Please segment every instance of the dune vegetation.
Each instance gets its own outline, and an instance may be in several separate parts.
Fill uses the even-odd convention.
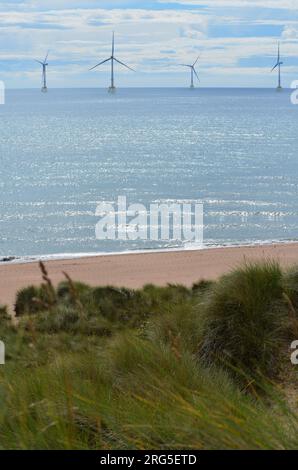
[[[65,281],[56,288],[52,284],[45,267],[41,264],[43,282],[42,286],[32,286],[18,293],[15,308],[17,321],[13,321],[4,308],[0,309],[0,338],[6,344],[6,366],[0,366],[0,449],[283,449],[298,449],[297,368],[290,363],[290,344],[298,338],[298,268],[284,273],[276,262],[267,261],[260,264],[246,264],[215,282],[200,281],[191,288],[175,285],[162,288],[149,285],[140,290],[117,289],[112,287],[93,288],[73,281],[65,274]]]

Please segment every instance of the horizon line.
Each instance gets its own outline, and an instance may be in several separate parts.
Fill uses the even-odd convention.
[[[201,86],[195,87],[194,89],[190,90],[190,87],[184,86],[122,86],[117,88],[117,90],[136,89],[176,89],[195,91],[195,90],[214,89],[257,89],[276,90],[276,87],[262,86],[205,86],[207,87]],[[49,88],[49,92],[52,90],[73,90],[77,89],[82,90],[107,90],[109,87],[86,86],[82,87],[74,86],[63,87],[59,86],[53,86]],[[14,91],[21,90],[19,91],[32,90],[40,90],[40,87],[26,87],[22,88],[16,87],[6,87],[6,91]],[[283,87],[283,90],[292,90],[292,87]]]

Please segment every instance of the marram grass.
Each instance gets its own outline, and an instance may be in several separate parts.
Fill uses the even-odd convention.
[[[0,370],[0,449],[298,449],[298,424],[295,377],[288,350],[295,333],[298,281],[295,269],[284,274],[276,263],[265,262],[257,265],[245,265],[214,283],[202,282],[189,289],[182,286],[155,287],[151,285],[137,291],[109,287],[95,289],[85,285],[73,283],[69,278],[54,290],[43,265],[43,287],[25,289],[17,295],[18,325],[11,322],[4,309],[0,309],[0,339],[6,343],[7,362]]]

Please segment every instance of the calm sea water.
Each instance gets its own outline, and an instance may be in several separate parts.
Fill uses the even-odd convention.
[[[242,244],[275,241],[290,241],[298,239],[298,200],[297,195],[298,173],[298,107],[291,104],[289,90],[278,95],[274,90],[214,89],[139,89],[119,90],[115,96],[109,96],[105,90],[52,90],[45,96],[37,90],[8,91],[6,106],[0,106],[0,191],[0,257],[74,253],[109,252],[181,247],[180,242],[100,241],[95,239],[96,207],[99,201],[115,201],[118,195],[126,195],[131,203],[140,202],[147,205],[152,202],[193,200],[205,202],[205,245]]]

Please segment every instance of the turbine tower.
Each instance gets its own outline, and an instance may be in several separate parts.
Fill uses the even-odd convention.
[[[186,64],[180,64],[181,66],[190,68],[191,76],[191,81],[190,88],[193,89],[195,88],[194,83],[194,77],[195,75],[199,82],[200,81],[199,77],[195,68],[196,65],[200,57],[200,55],[192,65]]]
[[[90,69],[91,70],[92,70],[104,64],[104,63],[111,62],[111,83],[109,89],[108,88],[109,93],[113,93],[116,91],[115,82],[114,66],[114,62],[116,62],[123,66],[132,71],[134,71],[133,69],[124,63],[119,60],[115,57],[115,34],[113,31],[112,44],[112,53],[111,57],[101,62]]]
[[[43,62],[42,62],[38,60],[35,61],[42,65],[42,87],[41,91],[45,94],[48,90],[47,85],[47,66],[49,65],[47,61],[49,53],[49,50]]]
[[[278,53],[277,62],[273,68],[272,68],[271,72],[273,72],[277,67],[278,69],[278,82],[277,91],[282,91],[281,78],[281,67],[283,64],[282,60],[281,62],[280,47],[280,43],[278,43]]]

